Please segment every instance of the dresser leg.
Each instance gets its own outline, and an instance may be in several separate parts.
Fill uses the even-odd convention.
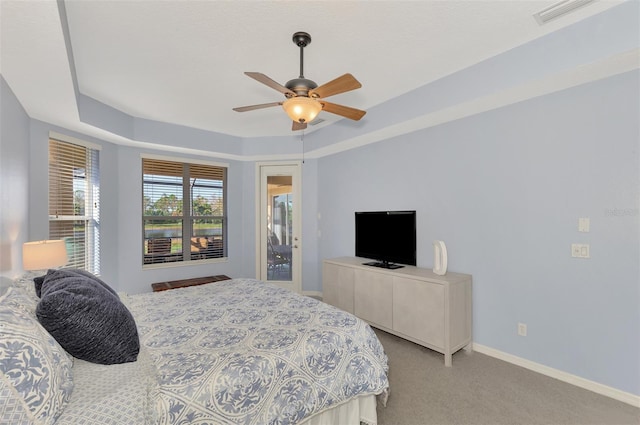
[[[445,367],[451,367],[452,365],[452,354],[450,353],[446,353],[444,354],[445,358]]]

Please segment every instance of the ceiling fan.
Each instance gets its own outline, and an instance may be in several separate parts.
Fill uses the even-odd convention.
[[[319,87],[314,81],[304,78],[303,48],[312,42],[310,35],[305,32],[295,32],[293,36],[293,41],[300,49],[300,76],[289,81],[283,86],[262,73],[254,72],[245,72],[246,75],[284,94],[287,99],[283,101],[233,108],[234,111],[243,112],[275,106],[282,106],[293,122],[292,131],[305,129],[308,123],[314,119],[321,110],[345,117],[356,121],[361,119],[366,113],[365,111],[325,101],[323,98],[360,88],[361,84],[349,72]]]

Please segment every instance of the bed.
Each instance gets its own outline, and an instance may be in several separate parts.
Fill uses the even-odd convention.
[[[137,295],[114,294],[132,316],[139,339],[139,350],[134,360],[115,364],[101,364],[72,357],[39,322],[35,310],[41,301],[34,290],[34,274],[17,279],[0,300],[0,423],[23,424],[305,424],[376,424],[376,404],[385,402],[389,392],[387,358],[379,341],[369,325],[354,316],[321,302],[255,279],[234,279],[205,285]]]

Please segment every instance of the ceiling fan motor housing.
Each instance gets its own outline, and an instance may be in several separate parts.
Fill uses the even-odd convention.
[[[309,91],[318,87],[314,81],[304,78],[297,78],[288,81],[285,85],[285,87],[292,91],[296,93],[297,96],[303,96],[308,97],[308,93]],[[287,97],[291,97],[289,94]]]

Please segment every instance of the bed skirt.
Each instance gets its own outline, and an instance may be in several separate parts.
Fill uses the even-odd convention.
[[[376,400],[376,395],[370,395],[366,396],[361,396],[334,408],[320,413],[309,418],[305,421],[298,425],[332,425],[339,424],[360,425],[360,423],[368,425],[377,425]]]

